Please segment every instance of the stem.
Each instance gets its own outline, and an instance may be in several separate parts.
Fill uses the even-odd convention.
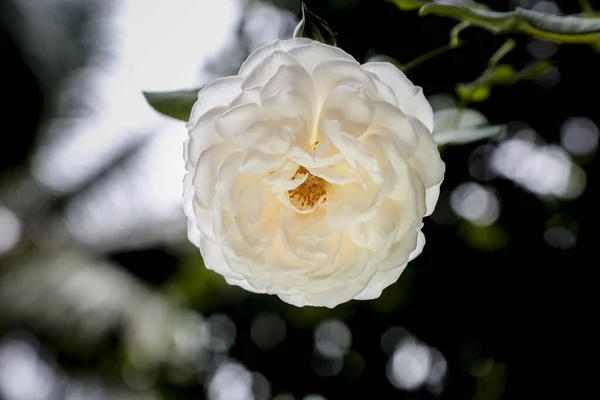
[[[401,71],[405,72],[426,61],[430,59],[446,52],[453,49],[460,47],[463,43],[459,43],[458,45],[447,44],[443,46],[439,47],[416,58],[401,66]]]
[[[460,40],[459,36],[460,32],[469,27],[470,23],[467,21],[463,21],[458,24],[454,26],[450,33],[450,45],[454,47],[458,47],[460,44]]]
[[[488,68],[492,68],[496,66],[500,60],[515,48],[515,41],[512,39],[507,39],[503,44],[491,57],[488,62]]]

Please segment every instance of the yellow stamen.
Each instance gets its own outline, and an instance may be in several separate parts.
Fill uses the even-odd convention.
[[[289,190],[288,193],[290,201],[298,210],[305,211],[313,209],[326,202],[327,198],[326,187],[328,182],[321,178],[313,175],[304,167],[299,167],[292,179],[294,179],[299,175],[309,174],[304,182],[293,190]]]

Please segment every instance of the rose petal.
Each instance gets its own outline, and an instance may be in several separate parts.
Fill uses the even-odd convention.
[[[372,78],[377,87],[378,91],[378,96],[379,100],[387,102],[397,107],[399,105],[395,94],[391,87],[385,83],[375,74],[371,72],[366,71],[368,75]]]
[[[288,158],[297,164],[303,166],[308,169],[314,168],[327,167],[334,165],[340,162],[344,159],[343,155],[339,153],[334,154],[330,156],[321,157],[313,156],[296,146],[294,146],[287,154]]]
[[[274,76],[281,66],[289,66],[296,65],[301,67],[296,59],[283,51],[275,51],[267,56],[258,67],[253,69],[243,80],[240,88],[245,90],[253,87],[265,85],[269,79]]]
[[[321,62],[313,71],[313,77],[315,84],[315,88],[317,92],[317,98],[319,102],[323,102],[329,92],[336,86],[342,84],[350,85],[356,89],[364,89],[367,96],[371,96],[375,97],[377,94],[377,87],[371,78],[362,68],[358,62],[338,59]]]
[[[226,143],[221,143],[209,147],[200,154],[193,179],[193,185],[195,189],[195,196],[196,200],[200,206],[205,209],[210,209],[212,205],[212,197],[215,190],[217,179],[217,174],[221,164],[228,156],[235,152],[235,148]]]
[[[213,145],[220,143],[222,140],[217,133],[214,127],[214,118],[220,115],[227,110],[226,107],[217,107],[211,109],[205,113],[199,118],[194,127],[189,130],[189,139],[184,150],[184,157],[185,161],[195,168],[200,154],[207,148]]]
[[[335,59],[345,60],[355,62],[356,60],[349,54],[340,48],[326,45],[316,41],[313,41],[308,44],[295,47],[289,50],[289,54],[295,57],[304,67],[307,71],[312,72],[316,66],[323,62]]]
[[[241,93],[241,84],[244,78],[237,76],[231,76],[217,79],[207,85],[198,92],[198,99],[194,104],[191,111],[190,118],[186,126],[188,130],[193,128],[201,116],[211,108],[228,105],[235,97]]]
[[[411,157],[416,150],[419,143],[419,137],[410,119],[399,109],[388,103],[387,102],[373,102],[374,109],[373,122],[372,126],[368,129],[364,136],[365,137],[371,134],[379,134],[386,135],[393,139],[398,145],[402,151],[403,157],[407,159]]]
[[[301,93],[311,106],[312,114],[316,109],[316,96],[313,81],[308,72],[301,65],[281,65],[276,72],[264,85],[260,93],[260,99],[262,103],[267,98],[279,92],[297,92]]]
[[[242,132],[254,123],[264,119],[261,109],[257,104],[249,103],[232,108],[221,115],[214,118],[214,125],[217,132],[225,141],[233,142],[236,135]]]
[[[321,118],[331,120],[337,120],[340,124],[343,131],[357,138],[359,138],[371,124],[374,116],[374,107],[371,102],[361,90],[357,90],[346,85],[341,85],[334,88],[326,98],[321,110]]]
[[[288,52],[292,50],[293,48],[307,45],[313,42],[313,40],[305,38],[293,38],[295,39],[283,40],[276,39],[272,42],[262,46],[253,51],[242,64],[239,71],[239,75],[246,76],[252,72],[256,68],[263,63],[266,58],[275,51],[279,50]]]
[[[428,129],[431,133],[433,130],[433,112],[431,107],[424,95],[421,87],[415,85],[406,77],[407,76],[392,64],[385,62],[375,62],[371,63],[367,63],[363,65],[364,70],[372,73],[378,76],[381,81],[390,86],[397,98],[399,107],[404,113],[420,120]]]
[[[342,131],[339,121],[320,120],[320,128],[324,135],[328,137],[332,143],[340,152],[352,167],[356,167],[357,162],[362,165],[375,183],[381,183],[383,180],[383,174],[376,158],[371,153],[367,145],[361,141]]]
[[[245,157],[239,168],[239,172],[254,174],[264,174],[282,167],[286,163],[286,158],[280,155],[266,154],[259,152],[250,152]]]
[[[445,171],[445,165],[441,158],[437,144],[428,130],[419,120],[412,120],[411,122],[419,137],[419,144],[413,156],[409,161],[410,165],[418,171],[422,178],[426,188],[430,188],[439,184],[443,179]]]
[[[401,241],[396,243],[390,252],[388,257],[377,266],[377,273],[371,279],[368,284],[354,299],[359,300],[366,300],[378,298],[384,289],[397,281],[407,265],[411,255],[421,251],[424,242],[418,242],[418,231],[413,231]]]

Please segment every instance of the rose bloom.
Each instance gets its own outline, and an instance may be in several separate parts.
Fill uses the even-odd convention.
[[[376,299],[385,288],[397,280],[409,261],[421,253],[425,240],[421,231],[423,217],[431,214],[437,201],[445,167],[431,133],[433,129],[432,110],[420,87],[414,85],[393,64],[376,62],[361,64],[341,49],[307,39],[297,39],[277,40],[254,51],[242,65],[238,75],[215,80],[200,91],[187,125],[189,137],[185,144],[186,175],[184,181],[185,209],[190,240],[200,248],[206,267],[224,276],[227,282],[253,292],[275,294],[289,304],[333,307],[352,299]]]

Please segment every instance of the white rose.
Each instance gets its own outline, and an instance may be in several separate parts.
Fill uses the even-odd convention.
[[[219,79],[204,87],[199,93],[188,123],[189,137],[185,144],[186,174],[184,181],[184,197],[190,240],[200,248],[206,267],[224,276],[227,282],[257,293],[276,294],[284,301],[297,306],[311,305],[332,307],[352,299],[376,299],[384,288],[395,282],[410,260],[420,254],[425,241],[421,230],[423,217],[431,214],[437,201],[445,167],[432,136],[433,122],[432,110],[420,87],[413,85],[402,72],[389,63],[367,63],[362,65],[341,49],[310,40],[297,38],[283,41],[277,40],[254,51],[242,65],[238,75]]]

